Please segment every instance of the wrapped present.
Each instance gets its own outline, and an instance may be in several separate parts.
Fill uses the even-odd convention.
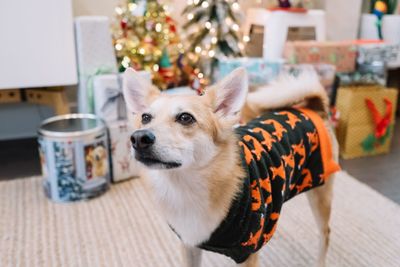
[[[340,79],[342,85],[346,86],[351,85],[357,85],[366,84],[364,85],[372,84],[370,85],[376,84],[384,86],[386,85],[387,77],[387,68],[384,62],[375,61],[371,63],[365,63],[357,64],[357,70],[353,72],[347,73],[339,73],[338,75]]]
[[[335,79],[336,72],[336,68],[334,65],[328,64],[285,64],[282,69],[282,72],[285,73],[296,76],[300,74],[301,72],[306,71],[316,71],[321,83],[324,87],[330,99],[333,97],[333,87]]]
[[[99,75],[95,76],[93,80],[94,106],[94,113],[101,118],[107,123],[112,122],[119,120],[124,120],[127,118],[127,114],[126,107],[122,91],[122,78],[120,74],[106,74],[104,75]],[[144,71],[137,72],[150,84],[151,82],[151,76],[150,72]]]
[[[77,60],[79,76],[78,105],[80,113],[94,113],[93,85],[93,80],[96,75],[111,73],[117,73],[117,65],[115,53],[112,45],[112,41],[109,26],[109,21],[107,17],[88,16],[84,17],[77,17],[75,20],[75,34],[77,54]]]
[[[341,87],[338,92],[337,103],[337,109],[340,114],[337,131],[337,135],[340,146],[341,156],[346,159],[380,154],[389,152],[395,121],[395,108],[397,100],[397,90],[378,86],[367,86],[357,86]]]
[[[356,56],[356,46],[350,42],[328,42],[306,41],[294,41],[292,42],[287,42],[284,51],[284,58],[291,64],[310,63],[314,64],[321,63],[336,65],[336,72],[350,72],[355,70]]]
[[[384,62],[388,64],[397,61],[399,56],[400,50],[400,44],[390,44],[381,42],[383,43],[362,43],[357,46],[358,55],[357,59],[357,63],[362,64],[368,63],[370,64],[374,62]]]
[[[223,59],[219,61],[218,78],[221,79],[227,75],[235,69],[239,67],[243,67],[247,70],[249,79],[249,86],[254,87],[267,84],[277,77],[280,73],[283,61],[272,62],[267,60],[263,58],[254,58],[244,57],[242,58],[229,58]]]
[[[108,123],[108,128],[110,141],[112,178],[112,182],[118,182],[132,178],[140,175],[139,167],[140,167],[136,160],[132,158],[130,136],[132,134],[133,130],[129,123],[125,120],[126,121],[117,121]]]

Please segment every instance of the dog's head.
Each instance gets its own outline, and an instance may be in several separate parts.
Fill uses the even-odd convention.
[[[131,136],[131,140],[134,150],[135,158],[149,168],[156,169],[191,168],[202,168],[207,166],[221,151],[227,143],[232,141],[233,132],[232,128],[234,124],[238,123],[240,111],[245,102],[247,93],[247,72],[243,69],[237,69],[224,79],[215,85],[207,89],[205,95],[201,96],[195,95],[176,95],[160,94],[158,90],[146,82],[133,69],[127,69],[124,75],[123,89],[127,107],[134,115],[134,126],[136,130]]]
[[[103,163],[106,159],[106,149],[102,146],[97,146],[92,152],[92,162],[99,165]]]

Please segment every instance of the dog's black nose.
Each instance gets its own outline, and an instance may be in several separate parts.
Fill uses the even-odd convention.
[[[132,145],[135,150],[145,149],[151,147],[155,142],[156,137],[148,130],[137,130],[132,134],[130,138]]]

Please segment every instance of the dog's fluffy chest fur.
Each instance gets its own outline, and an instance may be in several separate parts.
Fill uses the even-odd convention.
[[[218,226],[224,218],[225,213],[211,208],[208,185],[199,179],[203,177],[189,177],[177,174],[178,173],[153,170],[149,172],[149,177],[151,185],[155,191],[155,197],[160,207],[161,211],[172,229],[176,232],[184,243],[195,246],[207,240],[211,234]]]

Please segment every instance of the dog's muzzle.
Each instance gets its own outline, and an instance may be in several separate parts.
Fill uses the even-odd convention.
[[[153,133],[152,133],[148,130],[137,130],[132,134],[130,138],[133,148],[138,151],[144,150],[148,150],[155,142],[156,138]]]
[[[152,148],[156,140],[156,138],[153,133],[148,130],[137,130],[132,134],[130,138],[132,146],[135,150],[135,158],[142,163],[149,167],[153,167],[154,168],[158,167],[170,169],[180,167],[182,163],[176,162],[168,162],[160,160],[159,157],[157,157]]]

